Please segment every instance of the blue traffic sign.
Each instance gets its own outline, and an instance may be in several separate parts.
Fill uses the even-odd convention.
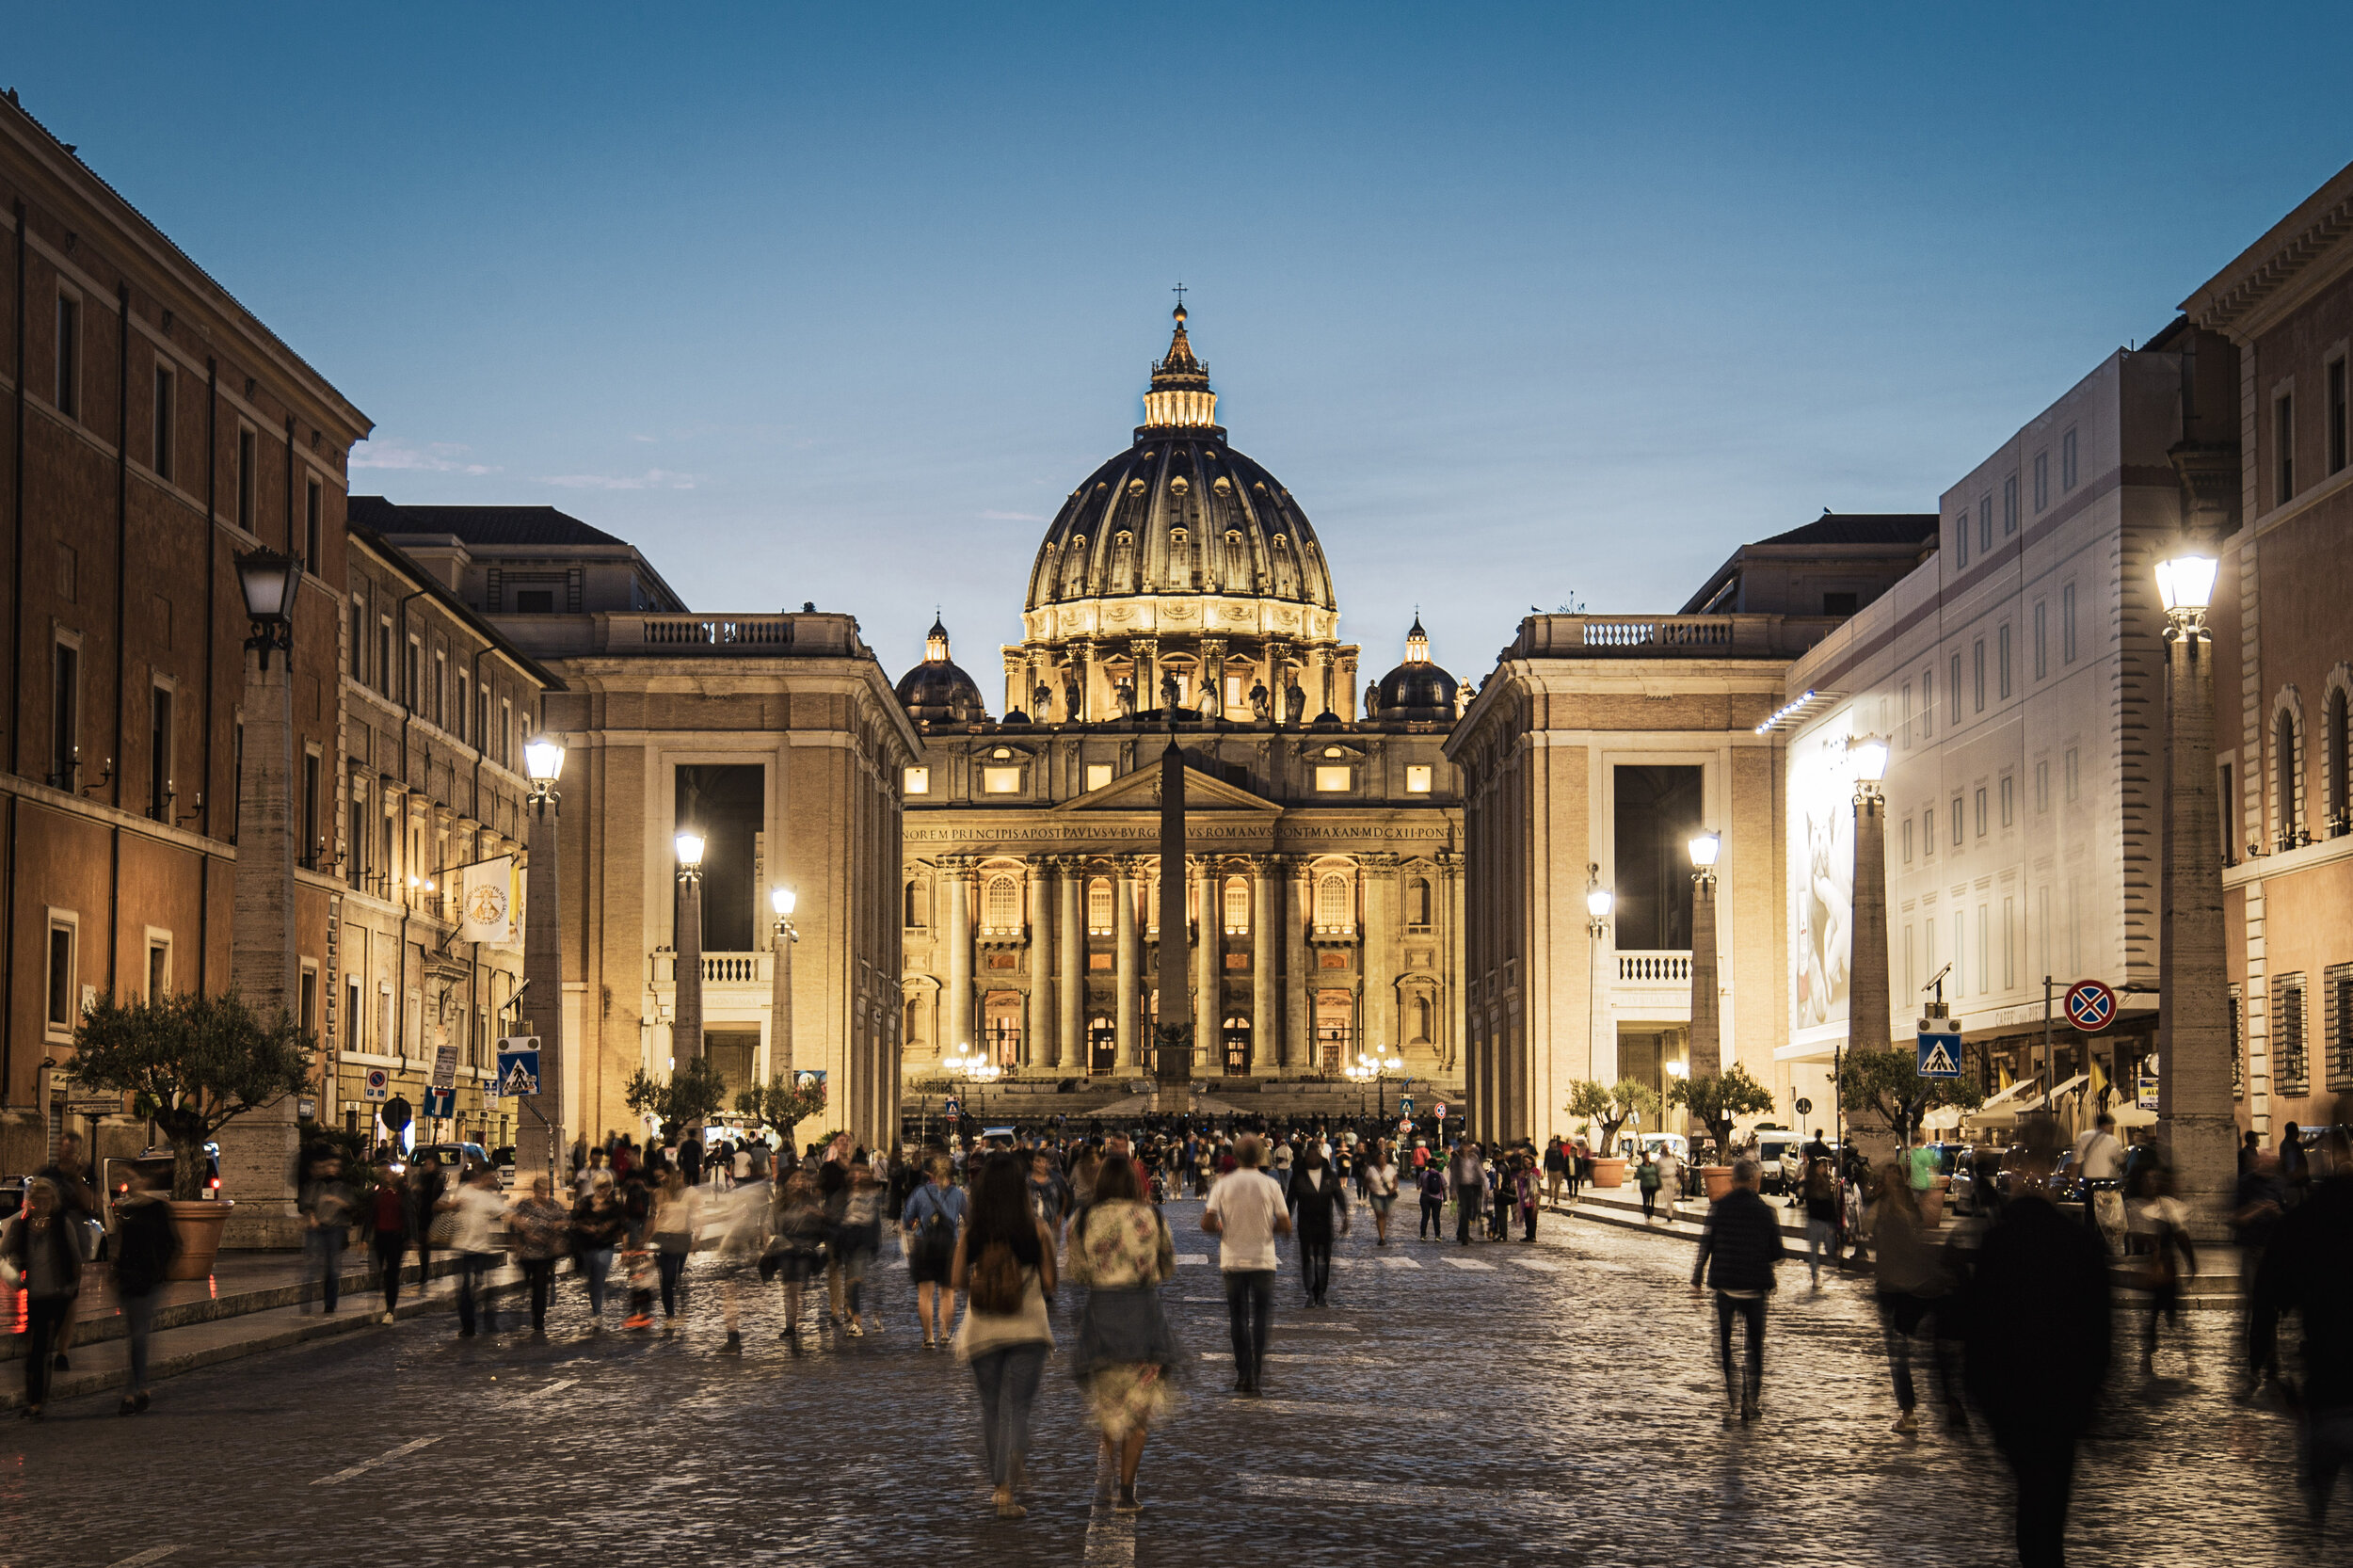
[[[454,1116],[455,1092],[453,1087],[427,1087],[424,1094],[424,1114],[430,1118],[448,1118]]]
[[[955,1116],[960,1114],[961,1111],[960,1101],[952,1096],[945,1099],[944,1113],[949,1116]]]
[[[539,1094],[539,1050],[529,1050],[498,1052],[496,1093],[502,1096],[528,1096]]]
[[[1961,1035],[1958,1030],[1931,1030],[1923,1028],[1917,1033],[1917,1071],[1920,1077],[1952,1079],[1961,1077]]]
[[[1413,1096],[1408,1095],[1401,1096],[1400,1104],[1401,1112],[1410,1116],[1413,1112],[1415,1103]]]
[[[2104,983],[2096,979],[2076,982],[2067,992],[2063,1005],[2070,1023],[2083,1032],[2097,1032],[2105,1030],[2115,1020],[2117,1010],[2116,994]]]

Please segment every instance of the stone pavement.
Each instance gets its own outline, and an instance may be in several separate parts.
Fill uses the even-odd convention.
[[[715,1259],[696,1259],[689,1318],[679,1338],[586,1335],[579,1288],[562,1286],[552,1340],[456,1339],[446,1309],[163,1384],[151,1415],[118,1419],[111,1398],[58,1401],[44,1423],[8,1422],[0,1564],[54,1568],[410,1561],[519,1565],[636,1560],[1042,1564],[1389,1564],[1403,1556],[1462,1563],[1990,1565],[2009,1561],[2007,1479],[1978,1438],[1897,1434],[1875,1315],[1858,1281],[1808,1291],[1801,1265],[1784,1268],[1761,1425],[1722,1430],[1707,1305],[1688,1290],[1688,1242],[1547,1218],[1537,1245],[1394,1242],[1377,1251],[1363,1222],[1341,1244],[1331,1311],[1305,1312],[1286,1272],[1265,1401],[1234,1399],[1213,1248],[1190,1200],[1169,1206],[1186,1262],[1165,1291],[1177,1334],[1200,1359],[1183,1411],[1153,1436],[1140,1485],[1149,1510],[1131,1523],[1109,1513],[1093,1437],[1065,1370],[1050,1361],[1036,1414],[1026,1521],[988,1516],[968,1374],[948,1355],[921,1352],[904,1269],[885,1267],[873,1290],[888,1332],[856,1341],[826,1331],[799,1360],[778,1345],[779,1293],[752,1288],[743,1358],[721,1355]],[[2087,1448],[2073,1532],[2080,1563],[2262,1565],[2353,1558],[2353,1497],[2328,1543],[2310,1541],[2291,1482],[2293,1432],[2281,1416],[2226,1397],[2228,1315],[2189,1316],[2149,1379],[2123,1357],[2101,1435]],[[2181,1344],[2196,1345],[2200,1374],[2184,1376]]]

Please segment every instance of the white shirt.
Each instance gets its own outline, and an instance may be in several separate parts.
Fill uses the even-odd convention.
[[[1272,1178],[1254,1169],[1240,1168],[1216,1184],[1209,1197],[1206,1212],[1218,1217],[1221,1224],[1220,1268],[1224,1271],[1273,1271],[1279,1267],[1274,1240],[1274,1222],[1289,1209],[1279,1187]]]
[[[2095,1128],[2079,1137],[2075,1151],[2080,1173],[2085,1179],[2115,1179],[2121,1174],[2122,1147],[2112,1135]]]
[[[505,1206],[499,1192],[468,1183],[456,1192],[455,1232],[451,1245],[453,1251],[487,1254],[495,1251],[495,1229],[504,1216]]]

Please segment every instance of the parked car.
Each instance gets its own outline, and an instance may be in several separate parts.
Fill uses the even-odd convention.
[[[1795,1190],[1802,1176],[1804,1135],[1796,1129],[1761,1125],[1753,1130],[1756,1141],[1756,1156],[1762,1169],[1762,1191],[1772,1193],[1784,1193]]]
[[[395,1173],[405,1170],[407,1165],[420,1162],[428,1155],[435,1157],[444,1173],[454,1173],[493,1164],[490,1154],[479,1143],[455,1143],[421,1144],[411,1149],[404,1161],[394,1163]]]
[[[517,1148],[510,1144],[492,1149],[489,1155],[490,1162],[498,1170],[502,1190],[512,1190],[517,1175]]]

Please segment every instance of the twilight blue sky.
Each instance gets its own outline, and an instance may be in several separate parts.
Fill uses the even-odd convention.
[[[1282,475],[1318,526],[1369,675],[1389,666],[1418,602],[1442,663],[1479,676],[1530,604],[1673,610],[1733,546],[1835,510],[1929,510],[1941,488],[2117,345],[2153,335],[2180,299],[2351,157],[2342,77],[2353,16],[2344,6],[1042,6],[160,8],[84,1],[18,10],[0,80],[377,422],[354,485],[409,502],[551,503],[637,542],[696,609],[850,608],[893,673],[915,659],[936,601],[992,702],[1037,538],[1064,494],[1128,439],[1180,274],[1234,443]]]

